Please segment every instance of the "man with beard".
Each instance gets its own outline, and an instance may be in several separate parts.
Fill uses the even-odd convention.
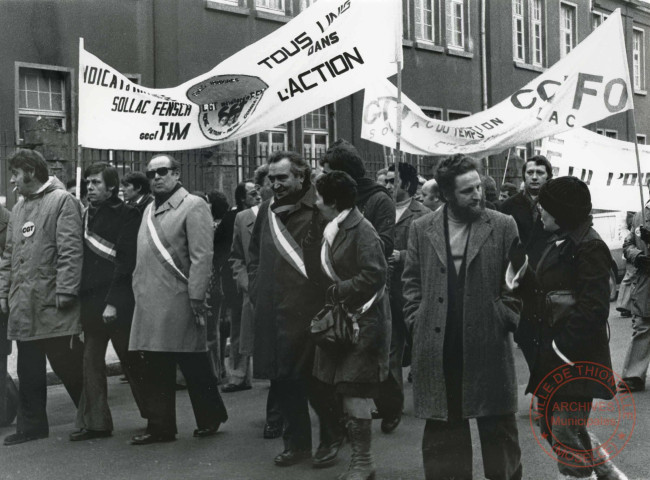
[[[542,224],[537,202],[540,189],[553,176],[551,163],[544,156],[539,155],[530,158],[523,164],[522,175],[524,182],[524,190],[512,196],[503,202],[500,209],[502,213],[512,216],[515,220],[518,228],[520,239],[526,250],[531,267],[535,267],[546,247],[546,242],[551,233],[545,231]]]
[[[436,180],[447,203],[444,207],[413,221],[409,235],[407,255],[403,274],[406,322],[413,339],[412,363],[415,415],[426,420],[422,448],[426,479],[472,478],[472,444],[469,426],[469,418],[477,418],[486,479],[522,479],[521,457],[515,414],[517,407],[517,390],[511,332],[517,327],[519,302],[510,295],[505,283],[509,249],[517,239],[517,226],[511,217],[485,208],[480,177],[472,160],[462,154],[443,160],[436,173]]]
[[[253,373],[254,378],[270,379],[284,420],[284,451],[275,457],[276,466],[290,466],[311,458],[311,425],[308,407],[308,399],[320,418],[320,443],[312,462],[314,468],[333,465],[343,438],[343,431],[339,429],[338,412],[331,408],[337,404],[328,391],[325,395],[312,374],[314,347],[309,338],[308,331],[311,320],[324,305],[324,296],[321,288],[307,276],[301,245],[311,229],[325,223],[315,204],[316,197],[315,190],[310,181],[310,166],[298,153],[286,151],[273,152],[268,161],[269,167],[268,177],[273,188],[274,198],[261,204],[250,240],[248,269],[249,281],[249,293],[255,312],[254,354]]]

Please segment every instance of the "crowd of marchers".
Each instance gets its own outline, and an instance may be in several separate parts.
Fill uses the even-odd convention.
[[[505,183],[498,194],[494,180],[479,174],[476,161],[460,154],[440,161],[433,179],[425,181],[411,164],[399,162],[369,179],[361,156],[353,145],[340,139],[324,153],[316,170],[297,152],[277,151],[235,190],[236,208],[229,210],[223,194],[191,194],[181,185],[181,165],[172,155],[154,155],[143,172],[132,172],[120,179],[116,168],[102,162],[87,166],[82,181],[84,204],[48,173],[47,163],[38,151],[19,149],[9,159],[11,181],[21,198],[11,212],[1,211],[0,307],[8,341],[0,341],[3,355],[15,340],[18,352],[19,405],[16,432],[3,439],[8,446],[48,437],[46,357],[77,407],[76,431],[70,433],[71,442],[111,436],[113,427],[108,401],[105,356],[111,341],[147,429],[130,440],[135,445],[174,441],[177,433],[175,398],[179,382],[187,387],[196,421],[195,437],[212,437],[229,417],[220,394],[250,390],[252,378],[270,380],[263,437],[282,438],[284,446],[273,462],[281,468],[309,461],[315,469],[332,467],[347,440],[352,451],[350,464],[338,479],[364,480],[376,477],[371,445],[372,419],[381,419],[381,432],[389,434],[399,427],[404,405],[403,367],[411,366],[415,415],[425,420],[421,450],[426,479],[472,479],[470,419],[477,421],[486,479],[521,480],[524,471],[515,416],[517,405],[514,341],[522,348],[530,373],[526,392],[535,394],[540,382],[558,367],[573,369],[577,362],[593,362],[611,369],[608,333],[610,250],[592,227],[590,194],[587,185],[575,177],[554,178],[551,164],[541,155],[522,161],[522,187]],[[617,391],[586,379],[561,386],[544,411],[539,428],[558,458],[558,478],[627,479],[606,455],[594,433],[588,431],[590,409],[553,409],[554,404],[612,399]],[[650,353],[647,309],[650,235],[639,213],[624,248],[634,280],[624,307],[632,310],[635,328],[620,391],[643,389]],[[355,341],[343,347],[314,342],[309,324],[333,298],[354,324]],[[319,421],[317,448],[312,447],[310,405]],[[566,292],[560,309],[552,302],[557,291]],[[224,355],[227,335],[230,339],[227,370]]]

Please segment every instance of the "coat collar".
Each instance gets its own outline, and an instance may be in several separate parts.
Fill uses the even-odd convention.
[[[170,209],[176,209],[190,193],[183,187],[181,187],[168,199],[161,205],[156,209],[154,213],[157,214],[162,213]],[[155,203],[154,203],[152,208],[155,208]]]
[[[404,212],[399,220],[396,225],[400,224],[411,218],[415,214],[420,212],[425,213],[428,209],[414,198],[412,198],[407,208]]]
[[[339,231],[334,240],[331,250],[333,251],[337,249],[345,239],[348,234],[347,232],[358,225],[362,221],[364,217],[360,212],[357,207],[354,207],[340,225],[339,227]]]
[[[477,221],[472,223],[467,249],[466,266],[469,266],[478,253],[485,242],[493,230],[491,223],[491,219],[487,211],[484,211]]]
[[[447,257],[446,244],[444,232],[444,210],[446,206],[442,208],[440,208],[431,214],[430,220],[425,228],[425,233],[431,242],[434,249],[439,258],[440,263],[447,267]]]

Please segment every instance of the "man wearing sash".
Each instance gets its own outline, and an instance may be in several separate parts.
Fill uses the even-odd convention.
[[[78,404],[82,388],[82,366],[83,348],[77,337],[81,332],[78,296],[80,286],[83,252],[81,206],[72,196],[49,179],[47,163],[40,153],[20,148],[9,160],[11,171],[11,182],[23,197],[13,208],[7,235],[7,242],[0,266],[0,308],[4,314],[9,311],[7,338],[16,341],[18,350],[19,408],[16,433],[4,438],[4,445],[12,445],[47,437],[49,433],[47,413],[46,356],[53,370],[62,381],[74,403]]]
[[[446,202],[445,206],[416,220],[411,224],[403,276],[406,324],[413,338],[412,363],[415,416],[426,419],[422,445],[425,479],[472,478],[472,443],[469,425],[469,418],[477,419],[486,479],[520,480],[522,476],[521,457],[515,413],[517,409],[517,391],[512,336],[519,319],[520,302],[513,297],[505,282],[510,247],[518,242],[516,222],[511,217],[485,208],[481,179],[470,157],[458,155],[444,160],[437,169],[436,178]]]
[[[148,423],[146,433],[132,437],[131,444],[138,445],[175,440],[176,431],[175,404],[175,380],[177,363],[185,377],[197,425],[194,437],[213,436],[228,416],[219,392],[217,379],[212,372],[207,354],[206,309],[205,300],[210,278],[213,253],[213,238],[212,217],[207,203],[202,199],[189,193],[180,183],[180,163],[169,155],[160,155],[152,158],[147,167],[146,175],[150,180],[155,200],[145,209],[138,234],[136,266],[133,275],[133,287],[135,306],[129,349],[142,352],[144,363],[142,389],[145,398]]]
[[[143,411],[137,389],[139,385],[133,374],[133,365],[137,356],[128,352],[129,337],[134,305],[132,286],[132,273],[135,266],[137,231],[140,223],[140,213],[134,208],[126,205],[118,197],[119,177],[116,169],[104,163],[94,163],[87,168],[84,175],[87,186],[89,206],[83,217],[84,229],[84,256],[80,296],[82,324],[84,332],[84,386],[77,413],[76,427],[80,430],[69,435],[71,442],[109,436],[114,427],[107,399],[107,386],[105,356],[109,340],[118,356],[141,412]]]
[[[285,423],[283,433],[284,451],[274,458],[277,466],[289,466],[311,458],[311,425],[308,407],[308,398],[319,417],[320,425],[320,446],[312,462],[315,467],[329,466],[337,455],[342,433],[335,433],[338,420],[335,401],[316,390],[312,375],[314,348],[308,336],[308,328],[312,319],[324,305],[323,289],[307,277],[301,245],[311,226],[324,222],[315,204],[315,190],[310,181],[310,168],[307,162],[296,152],[278,151],[269,158],[269,177],[275,197],[262,203],[252,233],[249,250],[249,294],[255,310],[254,354],[253,373],[255,378],[270,379]]]

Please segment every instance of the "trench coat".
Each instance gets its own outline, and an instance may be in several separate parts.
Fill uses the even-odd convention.
[[[211,274],[213,251],[213,236],[212,217],[208,204],[201,198],[190,194],[186,189],[180,188],[165,202],[156,208],[154,201],[145,209],[138,234],[136,263],[132,282],[135,299],[135,307],[129,345],[129,350],[168,352],[207,352],[206,326],[196,324],[189,299],[205,300]],[[181,266],[181,270],[189,280],[186,284],[165,268],[157,258],[147,236],[147,219],[153,210],[163,232]]]
[[[102,204],[92,218],[88,220],[88,230],[114,245],[116,253],[114,260],[107,259],[99,255],[88,246],[88,241],[84,239],[84,257],[80,295],[81,303],[81,319],[84,332],[99,327],[103,329],[102,314],[107,304],[113,305],[117,310],[116,326],[129,328],[133,317],[134,300],[132,288],[132,273],[135,266],[137,237],[141,216],[137,209],[127,205],[118,198],[111,198]]]
[[[11,342],[6,339],[8,315],[0,312],[0,355],[7,355],[11,354],[12,347]],[[5,207],[0,205],[0,259],[5,248],[7,231],[10,218],[10,212]]]
[[[231,253],[228,260],[233,273],[233,277],[238,291],[242,293],[243,300],[241,320],[240,337],[240,353],[243,355],[253,355],[254,333],[254,311],[248,291],[249,285],[247,266],[250,261],[249,249],[251,236],[259,207],[254,207],[238,213],[235,219],[234,230]]]
[[[359,319],[359,343],[348,352],[342,353],[329,351],[316,346],[313,375],[327,384],[352,383],[369,384],[384,381],[388,374],[388,360],[391,332],[391,318],[388,295],[384,288],[387,274],[387,265],[383,252],[381,239],[372,225],[355,207],[342,222],[331,246],[331,258],[333,268],[340,281],[336,282],[340,300],[351,312],[358,309],[380,291],[384,292]],[[305,256],[309,277],[317,279],[325,290],[333,283],[323,272],[320,259],[321,241],[310,245],[305,244]]]
[[[547,241],[546,248],[534,272],[528,269],[517,291],[523,300],[524,307],[520,323],[514,337],[521,347],[529,367],[531,375],[525,393],[533,393],[543,382],[545,377],[557,367],[568,366],[560,354],[572,362],[583,361],[597,363],[611,370],[607,319],[609,314],[609,275],[612,259],[608,247],[592,227],[590,219],[563,236],[552,235]],[[562,385],[555,394],[559,397],[588,397],[608,399],[613,398],[612,391],[597,381],[586,379],[577,379]],[[546,293],[558,290],[569,290],[575,293],[576,305],[569,310],[565,317],[553,327],[548,325],[545,304]],[[576,369],[574,377],[582,377]],[[615,392],[616,386],[612,384],[608,386]]]
[[[636,267],[632,266],[634,272],[631,296],[630,309],[633,314],[642,317],[650,317],[650,274],[640,272]],[[641,212],[637,212],[632,219],[632,223],[631,230],[624,241],[623,246],[624,259],[633,264],[637,256],[641,254],[649,255],[648,247],[642,239],[641,241],[639,226],[646,224]],[[645,217],[650,223],[650,209],[647,205],[645,209]]]
[[[512,336],[519,319],[520,301],[512,296],[505,284],[505,275],[508,263],[507,253],[518,232],[513,218],[491,210],[485,210],[479,219],[472,223],[468,241],[463,309],[463,345],[462,418],[511,414],[517,411],[517,389]],[[448,420],[447,396],[443,364],[443,351],[448,305],[447,269],[455,267],[447,264],[447,253],[444,229],[444,207],[413,221],[411,226],[403,276],[406,324],[413,337],[412,367],[415,413],[421,419]]]
[[[324,305],[324,292],[316,282],[305,277],[290,265],[280,253],[274,243],[269,224],[270,201],[266,200],[261,206],[254,226],[249,248],[250,262],[248,266],[249,280],[249,291],[255,312],[255,319],[253,377],[262,379],[283,380],[294,380],[310,378],[313,366],[314,346],[309,337],[308,330],[311,320]],[[315,189],[311,185],[303,196],[287,214],[283,224],[298,246],[302,244],[308,232],[312,216],[322,218],[315,205]]]
[[[0,298],[8,298],[9,307],[8,332],[7,337],[11,340],[27,341],[79,334],[81,330],[79,301],[75,301],[70,307],[61,310],[56,307],[56,294],[77,296],[79,292],[83,257],[82,225],[80,205],[72,195],[49,182],[42,191],[19,201],[14,207],[9,224],[6,247],[0,263]],[[29,229],[27,222],[33,223],[33,229]]]

